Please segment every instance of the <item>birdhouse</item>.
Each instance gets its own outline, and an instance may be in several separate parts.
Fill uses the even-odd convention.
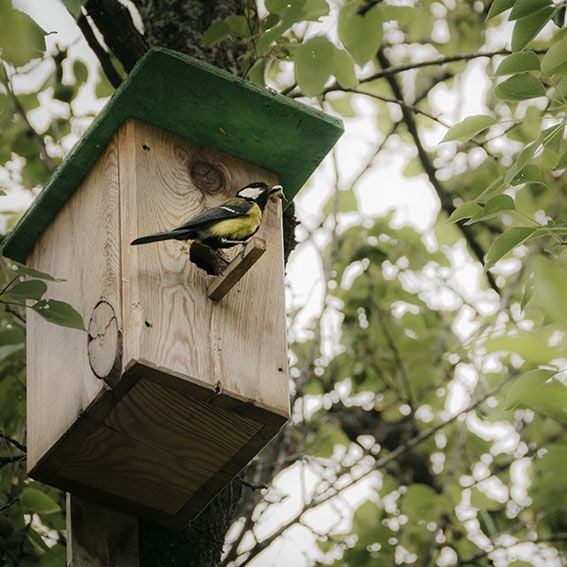
[[[4,243],[4,255],[66,281],[53,284],[49,294],[74,306],[84,317],[89,333],[57,327],[30,313],[27,324],[28,466],[30,476],[92,501],[175,528],[183,528],[266,444],[289,419],[289,403],[282,240],[282,203],[277,200],[268,202],[256,240],[250,247],[230,249],[228,272],[235,263],[238,277],[212,273],[193,259],[188,242],[173,240],[132,247],[129,243],[138,236],[175,228],[195,215],[235,195],[240,188],[255,181],[283,185],[287,200],[292,198],[341,135],[340,121],[176,52],[156,48],[141,59]],[[257,262],[242,276],[247,260]]]

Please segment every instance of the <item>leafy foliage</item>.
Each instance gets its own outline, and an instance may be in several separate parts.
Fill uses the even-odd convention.
[[[246,471],[248,484],[266,486],[243,500],[241,515],[228,537],[225,563],[261,565],[289,550],[293,532],[301,531],[315,544],[304,551],[305,564],[390,565],[561,565],[566,559],[565,475],[567,295],[565,243],[567,208],[564,188],[567,165],[565,113],[567,98],[565,4],[548,0],[377,2],[369,0],[265,0],[261,9],[247,1],[242,14],[215,21],[202,38],[209,47],[228,37],[242,45],[241,70],[248,78],[345,118],[348,133],[331,161],[305,190],[307,203],[323,185],[328,191],[302,210],[299,254],[310,254],[318,268],[310,303],[296,299],[291,288],[289,312],[293,423]],[[4,265],[0,287],[11,306],[0,313],[0,456],[4,474],[0,479],[0,563],[56,565],[62,556],[61,531],[64,527],[60,495],[55,490],[26,480],[24,468],[24,299],[39,314],[78,328],[79,320],[56,300],[43,299],[54,282],[45,274]],[[23,34],[3,36],[0,99],[0,161],[9,180],[2,185],[32,188],[42,185],[62,155],[75,123],[74,103],[90,77],[90,68],[64,47],[45,52],[40,28],[4,1],[0,9]],[[416,228],[402,214],[415,198],[396,206],[395,195],[405,193],[408,177],[435,206],[435,217]],[[40,88],[29,92],[14,87],[39,62],[49,69]],[[29,116],[47,99],[61,105],[44,129],[34,128]],[[369,195],[392,211],[368,214]],[[98,76],[94,93],[107,96],[112,89]],[[67,8],[77,16],[82,3],[66,0]],[[281,479],[294,477],[297,482],[291,492]]]

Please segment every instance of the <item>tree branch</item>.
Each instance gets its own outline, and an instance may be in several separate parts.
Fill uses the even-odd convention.
[[[77,20],[77,23],[89,46],[95,54],[100,62],[102,69],[109,81],[114,88],[118,88],[122,80],[120,75],[114,66],[109,55],[97,39],[91,27],[85,14],[82,13]]]
[[[424,147],[420,137],[415,119],[411,110],[404,106],[400,106],[404,119],[405,123],[417,149],[420,162],[427,176],[439,199],[442,209],[449,215],[456,209],[447,193],[438,179],[434,165]],[[484,263],[485,252],[475,238],[472,229],[463,222],[457,224],[473,253],[480,262]],[[402,91],[396,77],[392,75],[387,75],[386,78],[393,92],[395,99],[404,100]],[[377,58],[380,64],[385,69],[389,69],[391,65],[389,60],[381,47],[377,54]],[[498,293],[501,293],[491,273],[487,271],[486,276],[490,287]]]
[[[25,453],[27,452],[27,447],[16,440],[9,436],[5,433],[1,431],[0,432],[0,439],[3,439],[21,451]]]
[[[125,70],[129,72],[140,58],[145,54],[149,46],[145,39],[135,27],[127,8],[115,0],[87,0],[85,7],[86,12],[90,16],[102,35],[109,48],[122,64]]]

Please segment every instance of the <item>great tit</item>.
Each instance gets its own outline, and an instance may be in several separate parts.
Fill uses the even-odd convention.
[[[256,233],[261,223],[262,215],[268,200],[273,195],[284,199],[282,185],[275,185],[271,187],[262,182],[254,182],[239,190],[235,197],[228,200],[217,206],[204,211],[176,229],[140,237],[132,241],[130,245],[136,245],[171,239],[180,240],[196,240],[214,249],[227,248],[244,243]]]

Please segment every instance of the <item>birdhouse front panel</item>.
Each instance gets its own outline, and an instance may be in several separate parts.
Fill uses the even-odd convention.
[[[253,403],[284,416],[288,416],[287,353],[285,314],[281,205],[280,201],[268,203],[258,236],[266,241],[266,252],[258,262],[220,302],[212,302],[206,294],[215,278],[189,261],[187,242],[174,240],[123,248],[125,327],[124,357],[126,365],[132,360],[153,368],[163,368],[220,393],[226,392],[246,403]],[[120,171],[120,188],[124,199],[122,211],[123,237],[128,243],[138,236],[176,227],[195,215],[224,201],[250,182],[259,181],[274,184],[278,181],[273,174],[233,157],[203,146],[137,120],[130,120],[123,126],[120,136],[120,151],[128,154],[128,161]],[[233,255],[241,249],[236,247],[230,250]]]

